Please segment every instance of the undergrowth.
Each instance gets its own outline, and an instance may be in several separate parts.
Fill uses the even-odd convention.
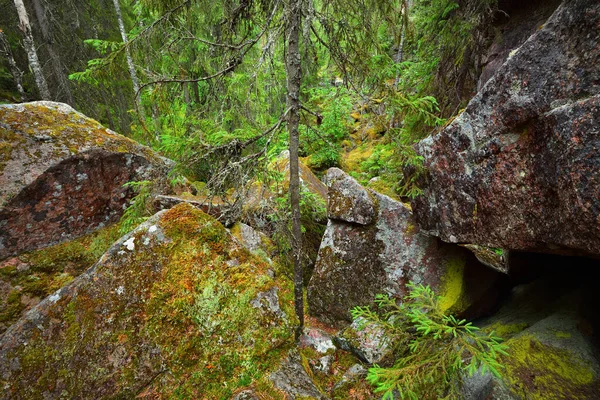
[[[400,305],[386,295],[378,295],[375,301],[379,308],[376,312],[367,307],[355,307],[352,311],[353,318],[361,321],[362,325],[372,324],[382,329],[393,344],[395,352],[395,362],[392,367],[386,368],[375,365],[369,369],[367,379],[375,388],[375,392],[383,393],[383,400],[395,399],[395,393],[403,399],[461,399],[461,387],[466,376],[472,376],[477,372],[483,374],[490,372],[499,378],[499,372],[503,367],[499,360],[499,355],[508,355],[501,339],[492,332],[485,334],[466,320],[460,320],[441,311],[440,303],[441,297],[435,295],[430,287],[408,283],[409,293]]]

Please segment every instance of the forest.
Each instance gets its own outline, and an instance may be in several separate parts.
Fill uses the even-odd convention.
[[[590,399],[600,395],[600,363],[597,359],[598,298],[586,277],[599,265],[600,251],[600,66],[600,5],[593,0],[88,0],[1,0],[0,5],[0,263],[0,365],[0,398],[391,399]]]

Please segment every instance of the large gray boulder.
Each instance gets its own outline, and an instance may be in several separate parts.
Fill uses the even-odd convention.
[[[495,294],[498,273],[478,263],[471,253],[460,247],[444,243],[437,238],[424,235],[420,230],[407,206],[384,195],[371,191],[369,195],[373,202],[376,213],[370,226],[330,218],[320,247],[314,272],[308,287],[308,304],[310,314],[330,323],[351,322],[350,309],[355,306],[372,304],[376,294],[386,294],[401,299],[407,292],[406,284],[410,281],[431,286],[438,294],[444,296],[443,308],[458,313],[468,311],[478,314],[481,310],[476,310],[471,306],[487,294]],[[330,190],[330,201],[344,203],[351,211],[356,203],[362,204],[363,197],[352,195],[358,191],[349,192],[347,197],[341,198],[340,191]],[[342,180],[348,182],[354,179],[346,175]],[[361,187],[355,180],[352,186]],[[489,305],[483,301],[483,309]]]
[[[414,200],[412,204],[417,221],[424,231],[453,243],[468,243],[495,248],[600,255],[600,121],[600,3],[593,0],[565,0],[546,23],[509,57],[457,118],[439,134],[422,141],[416,146],[428,173],[421,183],[423,194]]]
[[[150,149],[112,131],[64,104],[49,102],[34,102],[24,104],[0,105],[0,259],[75,238],[119,219],[134,193],[130,188],[124,188],[123,184],[131,181],[156,180],[164,184],[166,177],[174,163],[161,157]]]

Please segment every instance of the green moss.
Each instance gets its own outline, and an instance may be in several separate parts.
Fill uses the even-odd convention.
[[[215,220],[198,210],[183,204],[168,211],[161,220],[161,227],[173,242],[169,247],[169,260],[162,276],[153,286],[148,304],[147,315],[151,316],[145,329],[161,346],[171,365],[169,383],[163,382],[157,391],[168,397],[185,398],[202,396],[213,399],[229,399],[236,389],[257,381],[277,363],[269,355],[271,349],[278,344],[284,343],[290,338],[291,330],[284,324],[274,324],[273,318],[249,304],[259,292],[267,291],[277,283],[266,275],[269,265],[243,248],[232,251],[233,242],[224,227]],[[292,291],[288,283],[278,282],[281,306],[290,316]],[[276,352],[274,356],[282,356]]]
[[[0,322],[5,322],[10,321],[16,318],[20,314],[23,307],[20,300],[21,298],[21,294],[19,290],[13,289],[8,295],[6,299],[5,305],[0,309]]]
[[[374,142],[368,142],[357,147],[349,152],[343,156],[342,161],[342,165],[346,171],[361,171],[360,165],[371,157],[374,151]]]
[[[511,390],[533,400],[543,400],[551,398],[578,399],[589,398],[586,392],[586,386],[592,384],[595,378],[595,373],[590,364],[579,356],[571,351],[550,346],[542,343],[532,335],[526,334],[508,341],[510,356],[503,358],[507,369],[503,377],[511,384]]]
[[[187,399],[191,398],[228,399],[240,388],[255,385],[275,399],[282,398],[267,383],[267,376],[277,365],[291,345],[293,318],[281,319],[253,307],[251,303],[258,293],[267,291],[276,285],[281,309],[287,315],[293,315],[293,292],[290,282],[271,278],[267,274],[270,265],[235,244],[223,226],[211,217],[185,203],[163,213],[158,224],[166,239],[143,244],[144,231],[138,231],[133,237],[136,244],[136,251],[122,253],[119,261],[97,265],[93,281],[87,281],[79,286],[76,295],[66,292],[49,310],[49,319],[62,322],[40,332],[46,339],[34,342],[35,350],[24,346],[10,356],[30,359],[31,370],[15,381],[0,383],[14,385],[29,393],[45,390],[38,382],[51,385],[61,380],[65,387],[64,396],[74,398],[101,385],[110,388],[114,398],[131,398],[144,371],[165,371],[144,390],[158,398]],[[155,348],[159,357],[148,352]],[[43,356],[45,365],[36,364]],[[142,251],[138,246],[149,246]]]
[[[555,334],[556,337],[560,339],[568,339],[572,337],[572,335],[570,332],[556,331]]]
[[[442,298],[440,302],[441,311],[453,310],[455,312],[463,306],[464,298],[464,278],[463,278],[465,263],[466,261],[463,257],[455,256],[447,261],[445,272],[442,278],[439,294]]]
[[[26,307],[20,305],[20,298],[24,295],[43,298],[66,285],[83,272],[92,266],[119,237],[119,224],[103,228],[92,233],[74,240],[18,256],[19,260],[28,267],[19,272],[16,266],[8,266],[0,269],[0,278],[14,287],[18,286],[22,289],[12,296],[19,296],[19,301],[15,301],[9,312],[1,312],[0,321],[10,323],[20,317]]]
[[[521,323],[505,324],[501,322],[497,322],[493,324],[484,328],[484,332],[489,332],[494,331],[497,336],[507,339],[521,332],[530,326],[526,323]]]

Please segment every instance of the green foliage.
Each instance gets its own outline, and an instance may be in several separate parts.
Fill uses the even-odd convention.
[[[394,345],[396,358],[395,364],[388,369],[376,365],[369,369],[367,380],[375,386],[375,391],[383,394],[383,400],[392,400],[395,392],[403,399],[459,399],[462,382],[466,374],[472,375],[480,370],[481,375],[489,371],[497,377],[503,367],[499,361],[499,355],[507,355],[505,345],[501,344],[502,339],[496,336],[493,331],[485,335],[471,323],[443,313],[440,307],[440,297],[435,295],[429,286],[408,283],[409,293],[400,305],[385,295],[378,295],[375,301],[379,308],[378,312],[372,310],[368,307],[355,307],[352,311],[353,318],[362,320],[364,324],[373,324],[383,329],[386,335]]]
[[[129,205],[122,216],[120,222],[120,230],[122,234],[126,234],[143,222],[150,216],[150,204],[152,188],[152,181],[133,181],[125,184],[124,187],[133,189],[137,194],[132,199]]]
[[[349,117],[352,107],[352,98],[347,90],[343,88],[327,87],[310,88],[306,93],[308,97],[307,104],[320,113],[317,124],[312,124],[307,121],[300,127],[300,134],[301,154],[308,156],[308,165],[317,170],[322,170],[339,165],[341,146],[341,142],[347,137],[349,129]]]

